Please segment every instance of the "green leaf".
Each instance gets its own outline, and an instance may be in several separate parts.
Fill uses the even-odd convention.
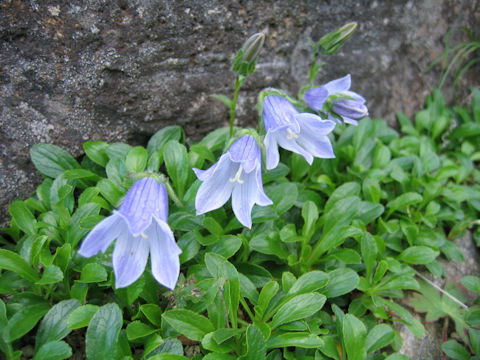
[[[131,149],[127,154],[125,162],[126,168],[130,171],[135,173],[142,172],[145,168],[147,164],[148,156],[148,152],[144,147],[140,146],[136,146]]]
[[[392,301],[390,301],[380,297],[376,297],[376,301],[381,305],[388,307],[392,311],[406,324],[408,328],[416,337],[421,339],[425,333],[425,329],[422,324],[409,313],[405,308],[398,304]]]
[[[156,326],[159,327],[161,326],[161,320],[162,310],[158,305],[154,304],[144,304],[140,306],[140,310],[150,322],[151,323]]]
[[[230,109],[232,108],[232,100],[226,96],[222,94],[212,94],[211,96],[216,99],[220,101],[224,104]]]
[[[271,186],[266,187],[265,191],[270,198],[273,202],[273,207],[279,216],[289,210],[296,202],[298,197],[298,192],[297,187],[293,184],[288,182],[277,185]]]
[[[439,251],[438,251],[426,246],[413,246],[404,250],[398,257],[398,259],[407,263],[412,264],[427,264],[435,260],[435,258],[439,255]]]
[[[59,176],[66,170],[80,168],[80,166],[76,160],[67,152],[59,147],[51,144],[40,143],[33,145],[30,151],[30,155],[33,163],[40,173],[52,178],[55,178]]]
[[[389,209],[388,215],[389,215],[395,211],[400,210],[402,210],[411,205],[421,202],[424,198],[419,194],[415,192],[409,192],[401,195],[397,197],[393,200],[386,204]]]
[[[166,321],[176,330],[187,337],[192,340],[201,341],[204,336],[208,333],[212,332],[215,330],[212,324],[209,319],[202,315],[197,314],[192,311],[184,309],[174,309],[166,312],[162,314],[162,318]]]
[[[128,324],[126,329],[127,337],[129,341],[136,340],[150,335],[156,332],[156,329],[155,329],[148,325],[143,323],[140,321],[136,320]]]
[[[37,285],[43,285],[54,284],[59,282],[63,280],[64,276],[62,270],[58,267],[54,265],[50,265],[46,267],[45,267],[44,271],[42,275],[41,279],[36,282]]]
[[[118,189],[118,188],[111,180],[107,179],[102,179],[97,183],[97,187],[99,188],[101,193],[105,198],[111,204],[115,207],[119,206],[120,201],[124,195],[122,191]]]
[[[83,144],[83,148],[86,154],[92,161],[101,166],[105,167],[108,162],[109,158],[106,150],[110,145],[103,141],[88,141]]]
[[[238,358],[241,360],[253,360],[264,359],[266,356],[266,352],[267,348],[266,345],[265,340],[261,331],[255,325],[251,324],[247,327],[246,336],[246,343],[247,351],[245,355]]]
[[[163,148],[166,143],[171,140],[176,140],[180,142],[184,139],[184,134],[183,129],[179,126],[175,125],[173,126],[168,126],[159,130],[152,136],[148,142],[147,146],[147,150],[149,155],[158,150],[163,151]]]
[[[93,283],[102,282],[107,280],[107,273],[104,267],[101,265],[97,263],[87,263],[83,268],[81,274],[80,280],[76,280],[80,283]]]
[[[362,360],[366,359],[366,338],[367,334],[366,328],[362,321],[350,314],[345,314],[343,321],[343,338],[347,355],[349,360]]]
[[[234,255],[240,248],[242,244],[242,240],[237,236],[231,235],[222,236],[219,241],[212,245],[207,248],[207,251],[210,252],[216,253],[222,256],[227,259]]]
[[[24,306],[21,308],[9,319],[8,324],[4,331],[6,331],[9,340],[13,341],[20,338],[34,328],[38,321],[47,313],[51,306],[47,303],[40,303],[38,304]]]
[[[360,193],[360,185],[356,182],[347,182],[336,188],[334,192],[330,195],[328,200],[324,208],[324,213],[329,212],[338,201],[352,196],[358,196]]]
[[[43,345],[55,341],[59,341],[69,334],[71,330],[67,326],[67,319],[74,310],[80,306],[80,302],[75,299],[71,299],[62,301],[52,307],[42,320],[37,332],[36,339],[35,348],[38,349]]]
[[[262,320],[265,313],[270,302],[275,295],[279,289],[279,284],[275,281],[271,281],[266,283],[262,289],[258,298],[257,304],[254,308],[255,314],[256,319]]]
[[[117,342],[123,322],[121,311],[117,304],[111,303],[101,307],[92,318],[87,329],[86,336],[86,355],[88,360],[102,360],[115,358],[117,350]]]
[[[17,200],[8,206],[8,210],[12,218],[12,219],[19,228],[28,235],[33,235],[36,233],[35,229],[36,221],[35,217],[27,206],[24,201]]]
[[[23,278],[33,283],[34,283],[40,279],[36,271],[21,257],[17,254],[11,251],[3,249],[0,249],[0,269],[8,270],[14,272]]]
[[[164,151],[164,159],[168,175],[172,181],[175,189],[179,197],[182,198],[185,192],[185,189],[190,172],[192,171],[189,165],[188,161],[187,152],[185,146],[181,144],[175,140],[171,140],[165,144]]]
[[[190,359],[186,357],[181,355],[166,353],[159,353],[161,354],[156,354],[150,357],[147,358],[150,360],[188,360]]]
[[[267,348],[280,348],[287,347],[310,348],[317,348],[324,345],[323,340],[318,336],[310,333],[304,332],[287,332],[285,333],[276,333],[271,336],[268,340],[267,344]]]
[[[339,268],[328,273],[330,279],[326,287],[321,291],[327,298],[331,298],[346,294],[350,292],[355,289],[358,285],[360,279],[356,272],[349,268]]]
[[[271,326],[269,326],[273,329],[283,324],[297,320],[303,319],[312,315],[321,309],[326,301],[326,297],[318,293],[308,293],[295,296],[282,305],[275,314],[272,319]]]
[[[326,286],[329,281],[329,276],[325,273],[321,271],[314,270],[306,273],[299,277],[289,290],[287,295],[291,295],[293,294],[297,295],[301,294],[315,291],[322,288]]]
[[[319,212],[317,207],[313,201],[307,200],[302,208],[302,216],[304,220],[304,225],[302,231],[302,235],[310,239],[314,232],[315,228],[315,224],[319,216]]]
[[[361,251],[364,261],[366,269],[366,276],[368,280],[370,280],[375,264],[377,253],[377,249],[376,242],[372,235],[368,232],[365,233],[361,240]]]
[[[389,345],[393,341],[395,337],[395,333],[393,329],[389,325],[385,324],[378,324],[373,327],[369,332],[366,339],[366,345],[367,353],[371,353]]]
[[[35,354],[33,360],[61,360],[66,359],[72,356],[72,350],[70,346],[66,342],[62,341],[52,341],[42,345]]]
[[[269,234],[264,233],[260,233],[252,238],[249,244],[251,249],[259,252],[264,254],[275,255],[282,259],[286,259],[290,253],[284,243],[276,239],[269,236]]]
[[[480,277],[474,276],[464,276],[461,281],[464,286],[471,291],[475,292],[480,295]]]
[[[361,203],[360,198],[353,196],[351,197],[344,198],[336,202],[334,206],[327,212],[321,217],[324,219],[324,224],[323,229],[324,233],[327,233],[334,228],[337,229],[344,225],[350,225],[352,220],[359,210]]]
[[[471,358],[469,352],[461,345],[456,341],[454,340],[448,340],[442,344],[442,349],[444,353],[452,359],[455,360],[470,360]]]
[[[87,305],[80,306],[73,310],[70,314],[67,319],[67,325],[70,330],[72,330],[88,326],[92,318],[95,314],[99,308],[99,306],[90,304],[85,304]]]

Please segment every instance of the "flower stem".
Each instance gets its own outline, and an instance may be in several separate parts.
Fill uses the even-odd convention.
[[[233,137],[233,130],[235,117],[236,111],[236,106],[238,97],[238,93],[240,88],[242,84],[242,82],[239,75],[237,75],[235,81],[235,88],[231,107],[230,108],[230,138]]]
[[[164,183],[168,194],[169,198],[172,199],[176,206],[180,208],[183,208],[184,206],[183,204],[176,194],[169,181],[165,181]]]

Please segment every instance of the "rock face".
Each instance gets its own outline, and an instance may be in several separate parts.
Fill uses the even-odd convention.
[[[478,1],[466,0],[377,1],[355,0],[338,1],[200,1],[108,0],[38,1],[5,0],[0,3],[0,225],[8,221],[6,206],[16,196],[27,197],[41,180],[29,160],[29,148],[37,142],[50,142],[65,148],[75,156],[82,155],[82,143],[87,140],[126,141],[132,144],[145,144],[148,137],[161,127],[172,124],[182,125],[190,139],[197,139],[212,129],[226,124],[228,116],[225,106],[208,96],[216,92],[232,96],[233,76],[230,63],[235,52],[250,34],[261,31],[266,32],[266,44],[260,56],[256,73],[248,80],[240,92],[238,124],[245,126],[256,124],[257,118],[254,107],[258,91],[267,86],[280,87],[294,95],[306,81],[311,52],[307,38],[316,39],[351,20],[360,23],[357,32],[337,54],[327,60],[330,64],[322,68],[317,80],[319,84],[351,72],[353,80],[352,90],[365,95],[372,116],[393,119],[394,112],[400,110],[410,114],[420,107],[426,94],[439,82],[439,71],[424,72],[427,65],[443,51],[442,38],[451,26],[468,25],[478,32],[479,20]],[[475,83],[467,79],[462,88],[467,89]]]

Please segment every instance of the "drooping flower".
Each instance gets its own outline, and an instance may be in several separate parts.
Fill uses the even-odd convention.
[[[321,119],[318,115],[307,113],[301,113],[286,99],[277,95],[268,95],[264,100],[262,116],[267,133],[264,140],[266,151],[266,165],[267,169],[273,169],[279,164],[279,155],[278,146],[303,156],[308,163],[312,164],[314,157],[323,158],[333,158],[335,157],[331,143],[327,135],[334,129],[335,125],[333,121]]]
[[[203,214],[210,211],[217,209],[224,205],[231,196],[232,198],[232,208],[235,215],[241,224],[249,228],[252,226],[251,211],[255,203],[261,206],[271,205],[272,201],[268,198],[263,189],[261,170],[261,151],[254,137],[248,135],[244,135],[234,142],[225,154],[222,155],[218,161],[207,170],[193,169],[199,180],[203,181],[197,192],[195,204],[197,215]]]
[[[91,257],[100,251],[104,252],[116,238],[113,254],[113,265],[116,288],[126,287],[134,282],[140,277],[144,270],[150,253],[152,274],[158,282],[168,288],[173,290],[178,279],[180,267],[179,256],[181,249],[177,246],[172,232],[167,223],[168,211],[168,196],[164,185],[149,176],[135,182],[125,197],[119,209],[96,225],[85,238],[78,253],[85,257]]]
[[[366,100],[359,94],[349,90],[351,86],[351,78],[350,74],[342,78],[331,81],[320,87],[311,88],[304,93],[304,100],[311,109],[318,112],[327,110],[331,110],[336,114],[341,116],[346,123],[356,125],[360,119],[368,115],[368,109],[365,104]],[[339,121],[339,119],[330,113],[329,120]]]

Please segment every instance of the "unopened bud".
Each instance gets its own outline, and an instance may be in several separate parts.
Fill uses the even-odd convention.
[[[242,47],[243,55],[243,61],[250,63],[257,60],[259,54],[263,46],[265,39],[265,35],[262,33],[256,33],[246,40]]]
[[[355,22],[351,22],[328,34],[324,36],[319,40],[318,45],[320,47],[323,49],[323,53],[329,55],[334,54],[343,44],[356,30],[359,25]]]
[[[256,33],[246,40],[241,49],[237,53],[234,60],[233,66],[233,70],[240,75],[247,76],[251,75],[254,72],[255,68],[256,61],[265,41],[265,35],[262,33]]]

